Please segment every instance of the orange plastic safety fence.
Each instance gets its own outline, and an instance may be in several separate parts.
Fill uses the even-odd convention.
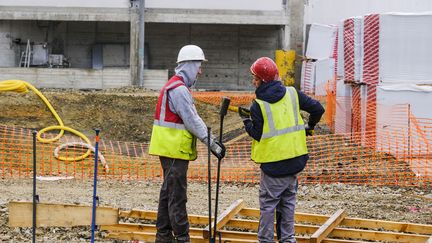
[[[220,105],[220,104],[222,97],[226,97],[230,98],[230,105],[238,106],[251,104],[253,99],[255,99],[255,94],[250,92],[249,93],[245,92],[193,92],[193,95],[194,99],[210,104],[216,105]]]
[[[341,183],[374,185],[432,187],[432,142],[432,120],[417,119],[410,114],[405,113],[410,119],[410,127],[395,126],[391,129],[382,129],[373,134],[369,132],[334,134],[323,135],[308,137],[308,146],[310,159],[305,170],[300,174],[299,178],[302,183]],[[110,141],[100,139],[99,147],[110,168],[106,174],[101,166],[99,178],[106,179],[135,180],[159,180],[163,177],[158,157],[148,155],[148,143],[141,143]],[[32,173],[32,139],[31,130],[17,127],[0,126],[0,177],[30,177]],[[42,176],[71,176],[77,178],[93,178],[93,156],[81,161],[67,162],[57,160],[53,154],[55,147],[61,143],[78,141],[75,137],[65,136],[60,142],[52,144],[37,143],[37,175]],[[241,141],[227,146],[227,155],[222,162],[221,181],[226,182],[258,183],[260,171],[259,167],[250,160],[251,141]],[[207,182],[207,147],[203,144],[198,145],[199,158],[189,164],[188,176],[191,180]],[[82,148],[69,148],[60,152],[64,156],[76,156],[86,151]],[[216,177],[216,159],[212,156],[212,172],[211,177],[214,181]],[[376,147],[370,147],[367,142],[372,136],[376,137]]]

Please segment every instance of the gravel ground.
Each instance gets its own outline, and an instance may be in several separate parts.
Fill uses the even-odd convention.
[[[430,189],[377,187],[355,186],[339,184],[329,185],[299,185],[297,212],[314,213],[330,215],[339,209],[346,209],[349,217],[397,221],[426,224],[432,224],[432,194]],[[128,210],[133,208],[147,210],[157,210],[159,187],[162,182],[138,181],[98,181],[98,195],[101,200],[100,204]],[[12,201],[32,201],[32,179],[0,179],[0,242],[31,242],[31,228],[11,228],[7,227],[8,215],[7,202]],[[72,180],[62,180],[60,181],[38,181],[37,190],[41,202],[60,203],[73,203],[87,205],[91,205],[92,193],[92,181]],[[258,208],[258,185],[222,184],[220,192],[220,213],[237,199],[243,199],[248,207]],[[90,227],[38,229],[37,242],[84,242],[90,240]],[[188,187],[189,201],[187,205],[189,213],[207,215],[207,185],[199,183],[189,183]],[[113,242],[102,238],[104,233],[100,231],[97,235],[97,242]]]

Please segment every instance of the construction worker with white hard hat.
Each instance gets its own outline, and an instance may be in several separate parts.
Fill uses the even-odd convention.
[[[256,163],[260,164],[261,172],[259,196],[260,208],[260,217],[258,233],[258,242],[274,242],[274,225],[275,211],[277,211],[277,232],[279,242],[296,242],[294,235],[294,215],[298,183],[297,176],[305,167],[308,159],[308,152],[306,144],[306,135],[312,135],[314,127],[320,120],[324,110],[320,103],[292,87],[284,87],[279,78],[278,69],[273,60],[267,57],[260,57],[249,67],[252,74],[252,83],[256,88],[255,92],[256,98],[250,108],[250,113],[239,113],[244,123],[246,132],[253,138],[251,152],[251,159]],[[306,111],[310,114],[308,124],[305,125],[300,114],[300,110]]]
[[[201,48],[195,45],[186,45],[179,50],[175,73],[163,87],[158,98],[149,149],[149,154],[159,156],[163,171],[164,179],[160,192],[156,228],[157,226],[156,242],[161,243],[170,242],[190,242],[188,217],[186,209],[187,195],[187,173],[189,161],[197,159],[196,138],[206,144],[208,136],[207,127],[197,112],[190,89],[195,83],[198,77],[202,72],[201,66],[203,61],[207,61]],[[221,159],[225,156],[225,147],[211,135],[210,142],[210,149],[215,156]]]

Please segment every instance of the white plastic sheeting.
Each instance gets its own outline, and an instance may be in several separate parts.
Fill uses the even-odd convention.
[[[354,66],[355,64],[354,73],[355,82],[361,82],[362,78],[363,66],[363,54],[364,56],[363,47],[363,25],[364,21],[363,17],[355,17],[354,20]]]
[[[351,106],[351,101],[352,89],[350,85],[344,84],[343,80],[337,80],[336,85],[336,103],[335,132],[336,134],[343,133],[351,133],[351,117],[352,113]]]
[[[308,0],[305,5],[304,18],[304,25],[315,23],[328,24],[337,24],[340,20],[352,17],[353,16],[360,16],[372,13],[401,12],[417,12],[432,11],[432,0],[352,0]]]
[[[303,61],[302,63],[301,78],[301,90],[306,93],[308,94],[312,94],[315,90],[315,64],[316,62],[307,61]]]
[[[390,14],[382,14],[380,17],[380,29],[379,66],[380,80],[384,83],[395,83],[408,82],[420,84],[421,83],[432,83],[432,30],[432,14],[410,14],[392,13]]]
[[[312,24],[309,33],[308,41],[306,51],[306,57],[313,59],[326,59],[334,56],[333,54],[337,32],[337,27],[335,26],[316,24]]]
[[[337,46],[338,50],[337,61],[337,75],[339,78],[343,78],[345,70],[344,69],[344,33],[343,28],[344,24],[344,20],[340,20],[338,24],[338,41]]]
[[[428,118],[432,119],[432,111],[431,107],[432,103],[432,86],[422,86],[411,84],[409,84],[409,81],[405,81],[404,84],[384,85],[379,85],[377,88],[377,105],[389,106],[399,104],[410,104],[410,108],[411,112],[415,117],[420,118]]]
[[[401,156],[405,158],[409,158],[410,168],[419,176],[432,176],[432,163],[429,157],[432,150],[432,133],[421,127],[417,127],[413,120],[409,118],[411,112],[417,118],[432,118],[432,113],[430,107],[432,103],[432,86],[421,86],[410,84],[398,84],[396,85],[381,85],[377,87],[377,149],[383,151],[390,153],[397,157]],[[410,104],[405,114],[393,111],[392,107],[399,104]]]
[[[316,61],[315,66],[315,78],[314,82],[315,90],[315,95],[321,96],[325,96],[327,94],[326,90],[326,86],[329,80],[333,80],[334,76],[335,64],[335,59],[331,58],[326,58],[328,59],[320,60]]]
[[[326,96],[326,85],[328,81],[334,79],[336,70],[336,60],[335,62],[337,45],[336,41],[338,30],[337,26],[324,25],[316,24],[312,24],[308,34],[308,40],[306,52],[305,54],[308,59],[315,59],[314,61],[302,62],[301,89],[308,94],[313,94],[322,96]]]

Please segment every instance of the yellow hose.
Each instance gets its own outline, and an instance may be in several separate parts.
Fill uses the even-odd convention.
[[[64,125],[63,121],[61,119],[50,103],[42,93],[29,83],[21,80],[6,80],[0,82],[0,92],[12,92],[23,93],[28,92],[28,88],[38,95],[43,101],[57,120],[60,125],[54,126],[50,126],[45,128],[41,130],[37,133],[37,140],[43,143],[50,143],[56,141],[62,137],[65,130],[79,137],[91,146],[90,140],[86,136],[80,132]],[[69,158],[61,156],[56,157],[60,160],[65,161],[76,161],[81,160],[89,156],[92,151],[89,147],[86,153],[80,156],[76,157]],[[55,137],[50,139],[45,139],[41,137],[41,134],[52,130],[60,130],[59,134]]]

